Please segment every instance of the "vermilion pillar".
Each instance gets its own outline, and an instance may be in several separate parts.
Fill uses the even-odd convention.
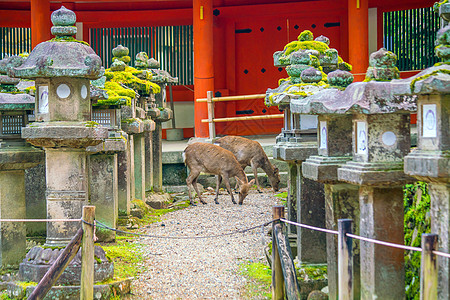
[[[51,39],[51,33],[50,35],[51,27],[51,22],[50,17],[51,13],[50,8],[50,0],[31,0],[31,40],[33,48],[38,44],[44,41]]]
[[[214,91],[214,76],[213,53],[213,0],[193,0],[193,22],[194,44],[194,99],[206,98],[207,94],[207,91]],[[207,103],[195,103],[194,107],[195,111],[195,137],[208,137],[208,123],[201,123],[201,119],[207,119]]]
[[[349,53],[349,62],[353,67],[352,73],[357,74],[366,73],[368,66],[369,52],[368,19],[368,0],[348,0],[348,7]],[[364,78],[364,75],[358,75],[354,78],[359,81]]]

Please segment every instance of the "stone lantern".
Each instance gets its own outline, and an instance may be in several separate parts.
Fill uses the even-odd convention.
[[[112,228],[117,228],[119,206],[118,171],[118,153],[126,151],[127,145],[127,134],[121,130],[121,112],[120,107],[125,104],[125,100],[108,100],[103,90],[91,86],[91,99],[96,101],[94,101],[91,120],[108,129],[108,138],[101,143],[95,146],[90,146],[86,149],[89,154],[89,199],[91,204],[96,206],[96,219],[106,225]],[[97,228],[97,238],[103,242],[110,242],[115,240],[116,232],[107,230],[101,231]],[[92,89],[95,90],[93,94]]]
[[[418,129],[418,146],[405,157],[404,169],[406,173],[428,183],[428,188],[431,204],[431,233],[439,234],[439,251],[450,253],[450,240],[449,236],[450,228],[450,120],[450,68],[448,64],[450,60],[450,24],[440,30],[437,35],[436,48],[436,53],[445,63],[438,64],[425,70],[408,80],[411,87],[411,92],[417,95],[418,117],[417,125]],[[448,258],[438,257],[439,272],[438,285],[438,299],[448,299],[450,295],[450,262]],[[445,8],[450,12],[450,4]],[[443,4],[441,8],[447,5]]]
[[[34,97],[27,94],[19,93],[6,93],[0,92],[0,191],[1,199],[0,214],[3,219],[26,219],[25,170],[35,166],[43,162],[44,158],[44,153],[40,150],[29,145],[21,137],[21,133],[22,127],[26,126],[33,115],[34,105]],[[26,252],[26,227],[24,223],[1,222],[0,227],[0,267],[4,268],[17,267],[25,256]],[[1,90],[13,91],[14,85],[18,83],[18,79],[12,78],[5,75],[0,75],[0,84]],[[21,57],[11,57],[0,61],[0,74],[5,73],[7,68],[16,65],[14,61],[22,63]]]
[[[284,126],[281,133],[277,138],[273,151],[273,158],[287,162],[289,167],[288,196],[288,216],[290,220],[319,227],[325,227],[325,203],[322,183],[303,177],[302,172],[302,164],[309,156],[317,154],[316,132],[317,128],[317,116],[296,113],[292,111],[291,105],[294,100],[301,99],[325,89],[327,85],[325,81],[326,74],[337,69],[344,69],[350,66],[341,60],[336,50],[329,48],[329,39],[321,36],[314,40],[313,35],[310,31],[306,30],[299,35],[297,40],[286,45],[284,50],[275,52],[273,56],[275,67],[285,67],[290,78],[279,80],[279,87],[267,90],[265,102],[267,106],[277,105],[280,110],[284,112]],[[297,236],[297,252],[299,260],[303,263],[326,263],[326,238],[325,234],[315,232],[310,230],[289,225],[289,234]]]
[[[403,185],[415,180],[403,173],[403,157],[410,151],[410,113],[416,111],[415,96],[398,96],[409,89],[409,85],[396,81],[389,81],[397,76],[398,72],[395,67],[396,55],[381,48],[380,50],[371,54],[369,67],[366,78],[376,79],[365,82],[353,83],[331,100],[348,104],[347,113],[352,113],[352,160],[348,162],[338,169],[338,180],[359,186],[360,225],[359,230],[361,236],[400,244],[404,243]],[[405,298],[404,279],[404,250],[364,242],[360,242],[361,299],[373,299],[374,294],[380,299],[401,299]]]
[[[326,228],[332,230],[337,230],[338,219],[354,219],[355,228],[354,232],[359,235],[359,210],[358,187],[352,184],[344,183],[338,180],[337,169],[352,159],[352,116],[346,113],[349,104],[342,98],[338,99],[342,89],[349,85],[353,80],[353,75],[345,71],[338,70],[328,74],[328,80],[330,87],[305,98],[292,100],[290,107],[293,114],[313,114],[318,116],[318,125],[317,134],[318,140],[317,147],[318,155],[311,156],[302,163],[302,172],[304,177],[324,184]],[[328,294],[329,299],[338,299],[338,276],[337,255],[338,243],[336,235],[327,234]],[[353,284],[355,299],[359,299],[360,282],[359,269],[359,243],[355,243],[354,252],[354,269]]]
[[[62,7],[51,15],[53,25],[52,32],[56,37],[53,41],[44,42],[36,46],[22,65],[9,69],[10,76],[28,79],[34,79],[36,83],[36,106],[35,110],[36,122],[22,130],[22,137],[32,144],[44,148],[46,156],[47,200],[47,218],[52,219],[60,219],[81,218],[82,206],[87,204],[87,186],[86,147],[99,144],[107,135],[107,129],[96,125],[91,122],[90,84],[88,80],[100,77],[104,71],[101,65],[101,60],[90,47],[81,42],[69,40],[76,32],[75,22],[76,17],[73,12]],[[66,245],[75,234],[78,226],[70,222],[53,223],[49,222],[47,228],[47,245]]]
[[[146,178],[150,175],[153,181],[147,180],[146,185],[147,190],[152,189],[157,192],[161,192],[163,183],[162,178],[162,123],[163,123],[173,118],[173,111],[167,107],[166,92],[166,87],[178,83],[178,78],[172,76],[166,71],[160,69],[160,63],[153,58],[148,59],[148,55],[144,52],[141,52],[136,55],[135,65],[137,69],[145,70],[151,74],[150,81],[160,86],[160,93],[152,94],[145,97],[141,103],[142,107],[146,112],[147,117],[155,122],[155,130],[152,132],[145,132],[146,155]],[[151,146],[152,151],[151,156],[148,150]],[[151,157],[153,161],[147,161]]]

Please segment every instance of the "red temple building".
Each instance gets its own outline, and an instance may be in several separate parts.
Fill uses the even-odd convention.
[[[431,46],[424,43],[433,43],[436,30],[431,24],[437,24],[438,16],[432,13],[433,0],[315,0],[145,0],[131,1],[113,0],[71,0],[64,2],[45,0],[10,0],[0,2],[0,23],[1,55],[16,54],[50,38],[50,13],[63,5],[76,13],[78,32],[76,39],[87,41],[102,58],[106,68],[110,63],[111,49],[119,44],[129,47],[133,62],[136,52],[145,51],[161,62],[162,68],[179,77],[180,85],[173,87],[177,122],[184,130],[184,137],[208,137],[208,125],[200,120],[207,118],[206,103],[195,103],[194,99],[205,98],[208,90],[218,96],[260,94],[278,85],[278,79],[287,77],[285,70],[273,66],[272,54],[297,37],[304,30],[311,30],[315,36],[324,35],[331,39],[330,47],[336,48],[343,59],[353,65],[354,76],[361,81],[367,68],[369,53],[383,46],[395,52],[389,45],[403,47],[399,57],[403,77],[408,77],[416,73],[407,71],[423,69],[434,63]],[[282,126],[282,119],[217,123],[217,134],[259,135],[279,133]],[[245,115],[259,115],[280,113],[276,107],[267,108],[261,99],[244,101],[216,103],[216,117],[231,117]]]

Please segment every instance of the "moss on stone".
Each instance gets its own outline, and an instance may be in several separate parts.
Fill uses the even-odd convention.
[[[404,188],[404,237],[405,245],[416,247],[421,247],[421,238],[423,233],[431,233],[431,227],[430,202],[430,197],[428,193],[428,185],[424,182],[417,182],[414,184],[407,184]],[[405,251],[405,261],[406,279],[405,277],[406,286],[405,290],[406,294],[406,299],[419,299],[418,295],[420,295],[420,280],[421,256],[420,252],[410,251]]]
[[[128,67],[123,71],[119,71],[113,72],[109,69],[106,70],[105,75],[107,80],[113,82],[120,83],[125,85],[142,93],[148,94],[153,93],[159,93],[161,90],[160,86],[148,80],[141,79],[137,77],[133,74],[141,73],[143,72],[130,67]]]
[[[85,124],[85,127],[98,127],[99,125],[100,124],[94,121],[87,121],[83,124]]]
[[[76,39],[71,36],[63,36],[59,37],[56,37],[48,41],[53,42],[75,42],[83,44],[87,46],[90,46],[89,43],[85,42],[86,41],[81,41]]]
[[[307,41],[313,41],[314,37],[313,33],[312,32],[308,30],[305,30],[301,32],[298,37],[298,41],[302,41],[300,42]]]
[[[322,42],[318,41],[294,41],[289,43],[285,46],[284,51],[285,51],[284,56],[286,56],[293,52],[300,50],[306,50],[310,49],[311,50],[315,50],[319,51],[320,54],[325,54],[325,51],[330,49],[328,45]]]
[[[439,73],[446,74],[450,75],[450,70],[444,69],[438,69],[428,74],[415,78],[410,84],[411,92],[414,92],[415,88],[415,84],[419,81],[424,80],[432,76],[439,74]]]

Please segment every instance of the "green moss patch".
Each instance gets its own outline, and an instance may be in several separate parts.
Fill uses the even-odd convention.
[[[56,37],[48,41],[53,42],[74,42],[83,44],[87,46],[90,46],[89,43],[85,42],[86,41],[81,41],[76,39],[71,36],[70,37],[66,36],[61,36],[63,37]]]
[[[242,299],[271,299],[271,270],[269,266],[265,264],[261,263],[254,263],[251,262],[240,265],[240,273],[247,279],[246,284],[242,293]]]
[[[108,81],[114,82],[126,85],[128,87],[136,90],[143,94],[158,93],[161,91],[160,86],[146,79],[140,79],[135,75],[141,74],[146,71],[140,71],[130,67],[126,67],[125,71],[116,71],[114,72],[109,69],[106,70],[105,75]]]
[[[107,256],[114,264],[114,273],[115,277],[123,278],[134,277],[138,274],[143,271],[144,267],[140,264],[144,261],[143,253],[141,249],[139,244],[133,242],[133,238],[124,238],[116,237],[116,243],[112,244],[106,244],[101,246],[105,251]]]
[[[284,49],[285,53],[284,52],[285,57],[293,52],[300,50],[315,50],[319,51],[320,54],[325,54],[326,50],[330,49],[328,45],[322,42],[318,41],[294,41],[287,44]]]
[[[417,81],[419,81],[427,79],[428,77],[436,75],[440,73],[445,74],[446,74],[450,75],[450,70],[444,69],[439,69],[430,73],[416,78],[412,81],[410,85],[411,91],[412,92],[414,92],[415,88],[415,85]]]
[[[421,247],[421,238],[423,233],[431,233],[430,198],[428,192],[428,185],[424,182],[417,182],[414,184],[407,184],[404,188],[404,235],[405,245],[416,247]],[[406,294],[406,299],[419,299],[420,291],[420,279],[421,253],[414,251],[405,251],[405,262],[406,276],[405,280],[406,284],[405,290]]]

